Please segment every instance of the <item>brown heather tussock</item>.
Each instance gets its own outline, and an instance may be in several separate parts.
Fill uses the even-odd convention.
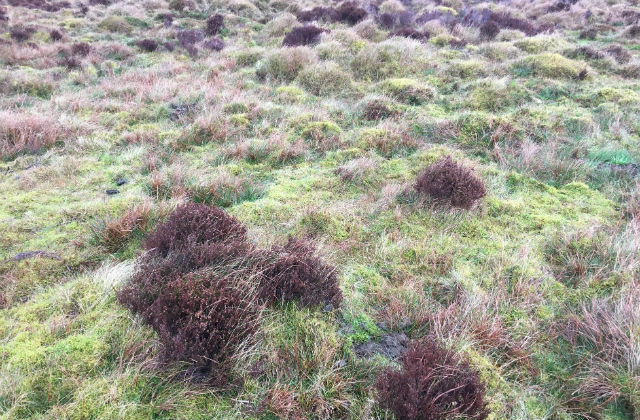
[[[457,207],[465,209],[470,209],[475,202],[486,195],[486,189],[482,181],[468,168],[454,161],[449,155],[440,159],[434,164],[427,167],[422,174],[418,177],[414,188],[419,192],[430,196],[436,200],[441,201],[448,201],[453,207]]]
[[[238,221],[219,208],[195,203],[189,203],[178,206],[166,222],[158,226],[156,230],[148,237],[145,243],[145,250],[152,250],[165,258],[169,252],[200,244],[206,244],[212,242],[229,241],[234,240],[245,241],[246,228]]]
[[[310,25],[293,28],[284,38],[282,44],[284,46],[301,46],[313,44],[317,42],[319,38],[322,33],[327,31],[321,28],[311,25]]]
[[[216,14],[211,16],[207,19],[206,24],[205,33],[210,36],[217,35],[224,26],[224,17],[220,14]]]
[[[142,317],[158,334],[163,347],[163,360],[189,362],[212,383],[222,387],[228,383],[235,358],[242,352],[243,345],[251,341],[258,326],[263,305],[294,301],[306,306],[328,303],[338,306],[342,299],[335,270],[318,257],[314,246],[310,242],[292,239],[283,247],[276,246],[268,250],[255,249],[246,240],[246,227],[221,209],[201,204],[190,203],[178,206],[166,222],[160,224],[145,242],[146,253],[141,256],[136,273],[116,295],[120,303]],[[119,239],[124,229],[114,228],[111,232]]]
[[[297,301],[303,306],[313,306],[324,303],[330,303],[335,306],[339,306],[342,300],[342,294],[339,288],[336,270],[322,261],[317,255],[315,246],[310,242],[305,240],[290,238],[284,246],[275,246],[269,252],[265,252],[260,255],[259,272],[259,298],[267,303],[281,303],[291,301]]]
[[[432,338],[427,338],[422,341],[414,343],[401,359],[401,371],[389,368],[383,372],[376,384],[378,400],[382,407],[391,410],[397,420],[445,420],[459,417],[478,420],[485,419],[489,413],[485,399],[485,386],[480,379],[478,373],[472,369],[467,361],[461,359],[449,350],[443,348]]]

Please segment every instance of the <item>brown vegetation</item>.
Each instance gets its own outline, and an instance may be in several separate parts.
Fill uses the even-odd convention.
[[[415,187],[418,192],[428,195],[437,200],[442,201],[448,201],[452,206],[467,209],[471,208],[475,202],[486,195],[486,189],[483,182],[474,174],[472,170],[454,161],[449,155],[438,160],[435,164],[428,166],[418,178]]]
[[[307,25],[294,28],[284,37],[282,44],[284,46],[300,46],[309,45],[317,42],[321,34],[327,31],[323,29],[312,25]]]
[[[377,382],[378,399],[382,407],[391,410],[397,420],[442,420],[461,417],[471,419],[485,419],[489,413],[485,399],[485,386],[481,381],[477,372],[471,369],[467,361],[462,360],[450,351],[443,348],[432,338],[427,338],[415,344],[401,357],[402,370],[386,369]]]

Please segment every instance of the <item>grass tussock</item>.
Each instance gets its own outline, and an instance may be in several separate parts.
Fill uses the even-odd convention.
[[[0,113],[0,157],[7,158],[14,156],[21,153],[37,153],[53,146],[64,139],[71,134],[71,130],[63,128],[54,118],[48,116],[38,115],[31,113],[5,111]]]

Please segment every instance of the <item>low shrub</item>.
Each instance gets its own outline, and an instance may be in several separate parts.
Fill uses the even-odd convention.
[[[613,44],[608,46],[605,50],[605,52],[612,56],[619,64],[625,64],[630,62],[632,58],[631,53],[624,47],[618,44]]]
[[[292,29],[284,38],[282,44],[284,46],[300,46],[313,44],[317,42],[321,34],[327,30],[311,25],[307,25],[305,26],[300,26]]]
[[[163,257],[154,251],[145,253],[140,258],[135,273],[127,284],[116,294],[120,303],[134,312],[139,314],[148,323],[153,323],[156,316],[156,312],[160,310],[155,302],[171,282],[175,281],[186,274],[210,267],[228,267],[241,268],[240,257],[248,252],[246,242],[239,240],[233,240],[225,242],[214,242],[206,244],[191,244],[187,247],[174,250]]]
[[[337,8],[316,6],[312,9],[303,11],[298,14],[297,17],[301,22],[306,22],[318,20],[321,20],[337,22],[345,22],[354,25],[364,19],[368,14],[366,10],[358,6],[358,4],[354,1],[346,1]]]
[[[351,85],[351,79],[350,75],[341,69],[336,63],[329,62],[325,62],[314,66],[309,66],[302,70],[296,79],[298,83],[308,91],[317,96],[326,96],[338,94],[348,91]]]
[[[50,31],[49,35],[51,40],[54,41],[59,41],[63,38],[63,34],[60,30],[54,29]]]
[[[500,28],[504,28],[518,30],[525,33],[528,36],[533,36],[539,33],[543,32],[548,29],[545,27],[537,27],[529,21],[525,19],[517,18],[507,13],[499,13],[493,12],[490,17],[490,20],[496,23]]]
[[[595,28],[590,28],[584,30],[579,33],[579,39],[595,40],[598,34],[598,30]]]
[[[186,361],[192,363],[199,369],[199,373],[209,375],[209,381],[221,386],[228,383],[230,371],[235,358],[241,350],[243,344],[252,337],[258,326],[261,308],[257,303],[252,289],[242,274],[241,270],[230,271],[223,268],[206,268],[178,276],[173,266],[166,263],[160,267],[169,271],[163,275],[157,267],[153,267],[150,273],[138,272],[125,288],[118,293],[119,302],[134,312],[139,313],[143,318],[158,334],[159,339],[163,346],[162,356],[165,361]],[[167,263],[176,264],[175,259],[169,259]],[[151,278],[158,282],[150,282]]]
[[[378,21],[381,27],[385,29],[391,30],[402,27],[410,27],[413,23],[414,17],[414,13],[410,11],[403,11],[405,12],[391,13],[387,12],[379,14]]]
[[[308,22],[318,20],[333,21],[336,17],[336,12],[334,8],[317,6],[312,9],[303,11],[297,14],[297,19],[302,22]]]
[[[177,207],[166,222],[159,225],[153,233],[147,238],[144,248],[148,250],[155,250],[160,256],[165,256],[171,251],[196,244],[203,244],[225,240],[245,240],[246,229],[241,223],[221,209],[203,204],[188,203]]]
[[[285,246],[275,246],[267,250],[253,249],[246,240],[245,227],[221,209],[199,204],[190,203],[179,206],[165,223],[159,225],[147,239],[145,246],[147,252],[141,256],[135,274],[115,295],[121,304],[137,314],[156,331],[163,346],[162,354],[165,361],[186,361],[192,363],[200,375],[207,375],[209,381],[221,386],[228,382],[236,359],[241,354],[244,344],[250,342],[258,326],[263,305],[295,301],[306,307],[326,303],[337,305],[343,300],[335,270],[316,255],[316,248],[309,242],[291,238]]]
[[[135,42],[135,45],[142,50],[146,52],[153,52],[157,50],[158,48],[158,43],[155,41],[151,39],[144,39]]]
[[[483,39],[489,40],[493,40],[500,32],[500,28],[496,22],[490,20],[486,22],[480,28],[480,34]]]
[[[214,14],[216,15],[211,16],[207,19],[206,24],[205,33],[210,36],[217,35],[224,26],[224,19],[223,15],[219,14]]]
[[[84,57],[88,55],[91,51],[91,46],[87,43],[82,42],[80,43],[74,43],[71,47],[71,51],[73,55],[81,56]]]
[[[225,43],[220,39],[216,37],[214,37],[204,42],[202,45],[205,48],[216,51],[220,51],[225,48]]]
[[[195,44],[203,40],[204,38],[204,33],[199,30],[182,30],[177,32],[176,37],[181,46],[184,48],[192,47]]]
[[[373,121],[388,118],[398,114],[398,110],[394,108],[390,101],[378,98],[374,98],[367,101],[362,105],[362,118],[369,121]]]
[[[358,6],[358,4],[354,1],[344,1],[339,7],[335,9],[335,13],[334,20],[348,23],[353,25],[359,22],[365,18],[368,14],[366,10]]]
[[[485,386],[480,379],[479,374],[469,366],[468,361],[462,360],[450,351],[443,348],[432,337],[415,344],[401,357],[402,370],[386,369],[377,382],[378,400],[381,406],[392,411],[398,420],[442,420],[456,418],[463,418],[479,420],[487,418],[489,412],[485,398]]]
[[[17,42],[21,43],[29,40],[35,31],[33,28],[20,26],[17,26],[10,28],[9,33],[11,39]]]
[[[315,246],[306,240],[291,238],[284,246],[276,246],[262,256],[259,266],[259,278],[258,295],[261,300],[270,304],[297,301],[304,306],[312,306],[327,303],[337,306],[342,302],[342,296],[335,268],[328,265],[318,256]]]
[[[467,209],[471,208],[475,202],[486,195],[486,189],[482,180],[475,175],[472,170],[454,161],[449,155],[440,159],[435,163],[427,167],[417,179],[415,188],[419,193],[428,195],[439,201],[448,201],[452,206]]]

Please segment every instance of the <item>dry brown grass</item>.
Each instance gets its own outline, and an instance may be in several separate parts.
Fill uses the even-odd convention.
[[[616,400],[624,404],[630,413],[640,413],[640,340],[638,333],[640,326],[640,284],[636,281],[628,286],[617,298],[607,298],[595,299],[583,306],[581,311],[570,315],[564,330],[564,336],[577,351],[576,356],[580,357],[576,370],[579,381],[573,395],[576,400],[586,402],[590,405],[603,405],[611,401]]]
[[[0,158],[7,158],[17,154],[26,152],[35,153],[47,148],[51,147],[59,141],[65,140],[71,134],[69,129],[64,127],[60,124],[52,116],[39,115],[23,112],[0,111]]]
[[[101,223],[100,227],[94,230],[94,234],[100,238],[100,242],[109,250],[113,252],[120,250],[135,233],[137,231],[142,232],[146,231],[151,215],[151,205],[149,201],[145,203],[131,207],[121,216],[116,218],[108,217]]]

